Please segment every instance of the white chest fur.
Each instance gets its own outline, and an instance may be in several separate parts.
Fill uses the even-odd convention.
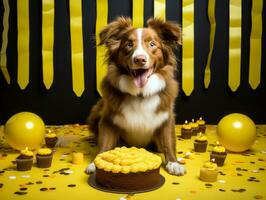
[[[122,103],[121,108],[122,115],[118,115],[114,117],[114,123],[126,131],[125,135],[122,135],[123,138],[128,144],[140,147],[145,146],[150,142],[156,128],[158,128],[161,124],[167,120],[169,116],[168,112],[161,112],[157,113],[156,111],[160,103],[160,98],[157,94],[146,98],[136,97],[132,96]]]

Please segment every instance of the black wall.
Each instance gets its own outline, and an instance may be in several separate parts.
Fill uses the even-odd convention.
[[[23,111],[31,111],[41,116],[47,124],[84,123],[91,107],[99,98],[96,90],[95,67],[95,43],[94,39],[96,11],[96,0],[83,0],[83,23],[85,66],[85,92],[79,99],[72,90],[71,77],[71,63],[68,0],[55,0],[55,36],[54,59],[54,82],[50,90],[46,90],[42,82],[41,35],[41,1],[30,0],[30,82],[25,90],[20,90],[17,81],[17,28],[16,1],[10,1],[9,38],[7,53],[8,59],[7,63],[11,78],[11,85],[7,84],[0,72],[0,124],[4,124],[13,114]],[[228,62],[228,22],[229,4],[228,0],[217,0],[216,8],[217,26],[212,64],[212,75],[211,83],[208,89],[204,89],[203,77],[209,49],[209,25],[207,15],[207,0],[195,0],[195,89],[191,96],[187,97],[181,91],[176,103],[176,123],[183,123],[185,119],[197,118],[201,116],[209,123],[215,124],[225,115],[234,112],[240,112],[248,115],[257,123],[266,123],[266,108],[265,104],[266,92],[266,67],[265,8],[263,14],[263,33],[262,43],[263,47],[262,54],[261,84],[256,90],[252,90],[248,83],[249,51],[249,40],[251,25],[251,0],[242,1],[242,31],[241,84],[237,92],[231,92],[227,84]],[[120,15],[131,16],[131,0],[109,0],[109,21]],[[181,23],[181,0],[167,0],[167,20],[173,20]],[[153,14],[153,0],[145,0],[145,21]],[[179,62],[177,77],[181,83],[182,62]],[[3,11],[2,0],[0,6],[0,20],[2,23]],[[177,52],[179,60],[181,60],[181,50]],[[0,34],[3,28],[1,22],[0,29]]]

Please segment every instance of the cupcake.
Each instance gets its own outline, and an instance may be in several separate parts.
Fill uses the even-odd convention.
[[[200,169],[200,180],[207,182],[215,182],[217,180],[218,174],[218,168],[216,163],[210,162],[206,162]]]
[[[181,132],[181,137],[184,139],[190,139],[192,134],[192,128],[190,124],[189,125],[188,121],[185,121],[185,124],[182,125]]]
[[[199,126],[199,130],[201,133],[205,133],[206,129],[206,126],[205,122],[202,118],[201,116],[198,121],[197,119],[197,122],[196,122]]]
[[[47,168],[51,166],[53,154],[52,155],[52,150],[48,148],[42,148],[38,150],[36,155],[37,167],[42,168]]]
[[[45,142],[47,147],[50,148],[54,148],[58,140],[58,139],[55,133],[52,133],[51,130],[48,130],[48,132],[45,137]]]
[[[219,145],[215,146],[211,152],[210,156],[210,160],[215,159],[215,163],[219,166],[223,166],[225,160],[227,155],[226,149],[222,146],[218,144]]]
[[[207,137],[200,132],[196,138],[195,137],[194,144],[194,151],[197,152],[206,152],[207,146],[208,144]]]
[[[27,149],[21,151],[19,156],[16,158],[17,168],[18,171],[26,171],[31,169],[33,164],[33,152],[28,150],[28,148],[25,148]]]
[[[199,132],[199,127],[198,123],[195,122],[193,118],[192,121],[193,122],[188,123],[191,125],[192,131],[192,136],[196,136]]]

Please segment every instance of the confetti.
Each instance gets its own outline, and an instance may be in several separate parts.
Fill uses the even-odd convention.
[[[20,177],[25,178],[30,178],[32,176],[28,175],[23,175]]]
[[[47,188],[40,188],[40,191],[47,191],[49,189]]]
[[[219,183],[226,183],[226,181],[224,180],[218,180]]]
[[[263,196],[261,195],[255,195],[254,198],[257,199],[263,199]]]
[[[14,176],[9,176],[8,178],[11,180],[14,180],[18,177]]]
[[[14,192],[14,194],[19,195],[23,195],[27,194],[27,192],[17,191],[18,192]]]
[[[76,187],[76,184],[69,184],[68,187]]]

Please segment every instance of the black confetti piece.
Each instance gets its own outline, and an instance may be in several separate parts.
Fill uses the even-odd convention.
[[[23,187],[19,189],[22,191],[25,191],[29,188]]]
[[[177,185],[181,184],[177,182],[172,182],[172,184]]]
[[[205,184],[205,187],[210,188],[214,185],[210,184],[206,183],[208,184]]]
[[[48,189],[50,190],[56,190],[56,188],[55,187],[51,187],[51,188]]]
[[[219,191],[224,192],[225,192],[227,191],[223,189],[219,189]]]
[[[0,188],[1,188],[5,185],[3,183],[0,183]]]
[[[4,173],[5,171],[4,170],[0,170],[0,174]]]
[[[44,182],[40,181],[36,181],[36,184],[42,184]]]
[[[69,184],[68,187],[76,187],[76,184]]]
[[[44,177],[48,177],[50,176],[46,174],[44,175],[42,176]]]
[[[47,191],[49,189],[47,188],[40,188],[40,191]]]
[[[28,193],[26,192],[18,191],[13,194],[20,195],[24,195]]]

